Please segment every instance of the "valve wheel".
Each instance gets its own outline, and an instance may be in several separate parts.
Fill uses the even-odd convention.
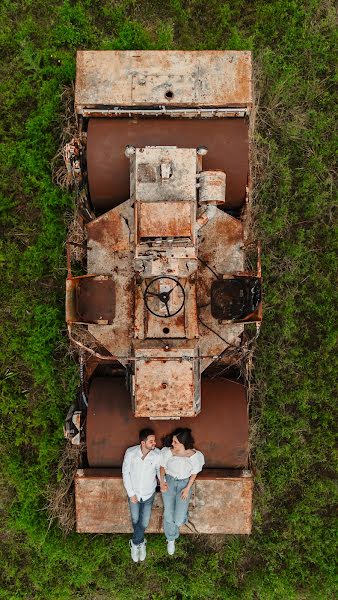
[[[184,289],[180,282],[176,279],[172,277],[162,276],[153,279],[147,286],[144,293],[144,301],[147,308],[152,315],[163,318],[168,318],[174,316],[179,313],[183,306],[185,301],[185,294]],[[178,288],[179,296],[181,299],[181,303],[178,309],[174,312],[170,312],[169,305],[170,296],[175,288]],[[156,312],[155,308],[151,306],[152,298],[156,298],[155,297],[159,299],[161,303],[165,304],[167,314]],[[163,292],[155,292],[156,288],[161,281],[161,280],[166,282],[169,280],[173,282],[173,284],[170,290]]]

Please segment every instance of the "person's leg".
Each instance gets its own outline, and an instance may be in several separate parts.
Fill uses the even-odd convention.
[[[138,524],[139,555],[139,559],[141,562],[145,560],[146,556],[146,542],[144,538],[144,533],[149,523],[152,508],[155,496],[155,492],[150,498],[145,501],[140,501],[140,514]]]
[[[175,513],[176,493],[177,480],[167,475],[166,479],[168,486],[168,490],[162,493],[163,502],[164,506],[164,510],[163,523],[164,531],[167,541],[174,541],[178,537],[179,533],[175,524],[174,517]]]
[[[138,522],[138,527],[140,538],[142,534],[142,540],[138,543],[143,543],[144,539],[144,532],[148,525],[150,520],[151,512],[155,496],[155,492],[148,500],[140,502],[140,514]]]
[[[184,480],[180,480],[178,481],[176,498],[174,516],[174,521],[176,528],[177,526],[178,533],[177,537],[179,537],[179,527],[187,522],[188,515],[189,503],[192,491],[190,488],[189,495],[187,500],[181,500],[181,494],[182,490],[187,486],[189,479]]]
[[[143,532],[140,527],[139,522],[140,522],[141,502],[133,503],[128,498],[133,530],[132,543],[137,546],[143,541]],[[137,541],[140,539],[141,537],[141,541]]]
[[[131,518],[133,529],[133,534],[132,538],[129,542],[131,553],[132,560],[136,563],[139,561],[139,550],[137,542],[138,530],[138,524],[140,512],[140,506],[139,502],[133,504],[128,497],[128,501],[130,510]]]

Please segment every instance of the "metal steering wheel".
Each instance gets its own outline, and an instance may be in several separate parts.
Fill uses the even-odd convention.
[[[143,295],[145,304],[150,313],[151,313],[155,316],[163,318],[168,318],[174,316],[179,313],[183,306],[185,301],[185,294],[184,289],[180,282],[174,278],[169,276],[161,276],[153,279],[147,286]],[[173,291],[178,286],[181,297],[181,303],[178,309],[171,313],[169,307],[169,302],[170,296]],[[174,282],[173,287],[169,291],[163,292],[158,292],[152,291],[152,287],[154,284],[158,284],[162,280],[170,280]],[[165,305],[167,314],[158,313],[154,309],[150,307],[148,302],[151,302],[152,297],[156,297]]]

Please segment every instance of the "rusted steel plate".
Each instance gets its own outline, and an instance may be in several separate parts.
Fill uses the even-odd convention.
[[[123,484],[120,470],[114,472],[106,473],[102,476],[96,473],[93,477],[91,474],[91,469],[87,470],[79,470],[75,479],[76,523],[76,531],[79,533],[127,533],[131,531],[131,527],[130,516],[126,493]],[[154,505],[148,530],[148,532],[157,532],[161,530],[162,522],[162,502],[159,494],[158,494]]]
[[[98,210],[108,210],[130,197],[130,162],[124,153],[127,144],[139,147],[159,145],[177,146],[181,148],[195,148],[205,145],[208,149],[208,154],[203,157],[203,170],[220,170],[226,172],[226,196],[224,206],[229,208],[240,207],[244,201],[248,177],[248,121],[244,119],[149,119],[126,119],[92,118],[88,124],[87,153],[89,189],[92,202]]]
[[[209,479],[197,479],[189,510],[189,525],[191,522],[193,532],[197,533],[214,534],[250,534],[252,522],[252,504],[253,482],[251,476],[237,479],[212,480],[212,472]]]
[[[169,202],[143,202],[139,204],[138,211],[138,240],[145,238],[168,237],[185,237],[192,238],[191,222],[192,204],[189,202],[181,202],[171,201]]]
[[[206,471],[196,481],[189,507],[189,520],[188,525],[181,528],[181,533],[230,534],[249,534],[251,531],[253,482],[250,474],[238,477],[227,477],[226,473],[222,474]],[[75,480],[76,520],[76,529],[78,533],[129,533],[131,529],[129,510],[120,470],[101,470],[86,469],[78,471]],[[161,533],[163,524],[163,507],[161,495],[156,493],[155,500],[147,533]]]
[[[190,343],[180,342],[178,346],[173,344],[164,348],[162,343],[147,342],[143,344],[138,344],[139,347],[135,348],[135,372],[133,380],[134,400],[134,412],[136,417],[166,418],[191,417],[199,412],[200,404],[200,383],[197,354],[194,340]]]
[[[196,391],[195,370],[192,362],[185,361],[159,360],[154,361],[147,359],[137,361],[135,367],[135,417],[163,417],[194,416],[195,412],[195,395]]]
[[[248,459],[248,421],[246,391],[244,385],[225,379],[202,379],[202,412],[194,418],[182,418],[178,421],[162,420],[150,420],[146,418],[135,418],[132,413],[130,396],[123,378],[94,378],[90,389],[87,422],[87,443],[88,459],[90,467],[121,467],[126,447],[138,444],[138,433],[141,428],[150,426],[155,430],[159,448],[162,444],[162,438],[169,433],[177,426],[190,427],[194,435],[196,446],[205,455],[206,467],[213,468],[246,468]]]
[[[95,241],[111,251],[117,251],[130,250],[130,229],[129,220],[122,209],[114,211],[113,210],[92,221],[86,225],[87,231],[88,241]]]
[[[232,51],[77,51],[77,58],[75,101],[76,111],[80,113],[84,107],[147,106],[161,105],[170,106],[195,106],[246,107],[252,105],[252,69],[251,52]]]
[[[77,313],[80,321],[86,323],[91,323],[101,321],[105,321],[110,324],[114,319],[115,315],[115,285],[112,279],[100,279],[84,278],[79,280],[76,292],[77,303]]]
[[[69,277],[66,281],[66,323],[112,323],[115,315],[115,284],[109,276],[97,275],[85,275],[77,277]]]
[[[87,229],[88,248],[87,257],[87,268],[89,272],[112,275],[115,287],[115,295],[116,301],[115,312],[118,316],[111,325],[88,325],[89,332],[98,340],[99,344],[118,357],[121,363],[125,364],[123,357],[130,355],[130,340],[133,330],[134,294],[134,273],[133,256],[130,250],[130,238],[134,220],[134,211],[128,201],[88,224]]]

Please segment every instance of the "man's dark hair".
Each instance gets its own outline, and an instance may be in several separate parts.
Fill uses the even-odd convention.
[[[153,429],[149,428],[143,428],[139,433],[139,440],[141,444],[141,441],[146,441],[148,437],[148,436],[155,435],[155,433]]]
[[[194,439],[191,432],[191,429],[187,428],[176,428],[172,433],[167,436],[164,441],[164,445],[168,447],[172,446],[172,441],[174,436],[176,436],[179,442],[183,444],[186,450],[194,448]]]

